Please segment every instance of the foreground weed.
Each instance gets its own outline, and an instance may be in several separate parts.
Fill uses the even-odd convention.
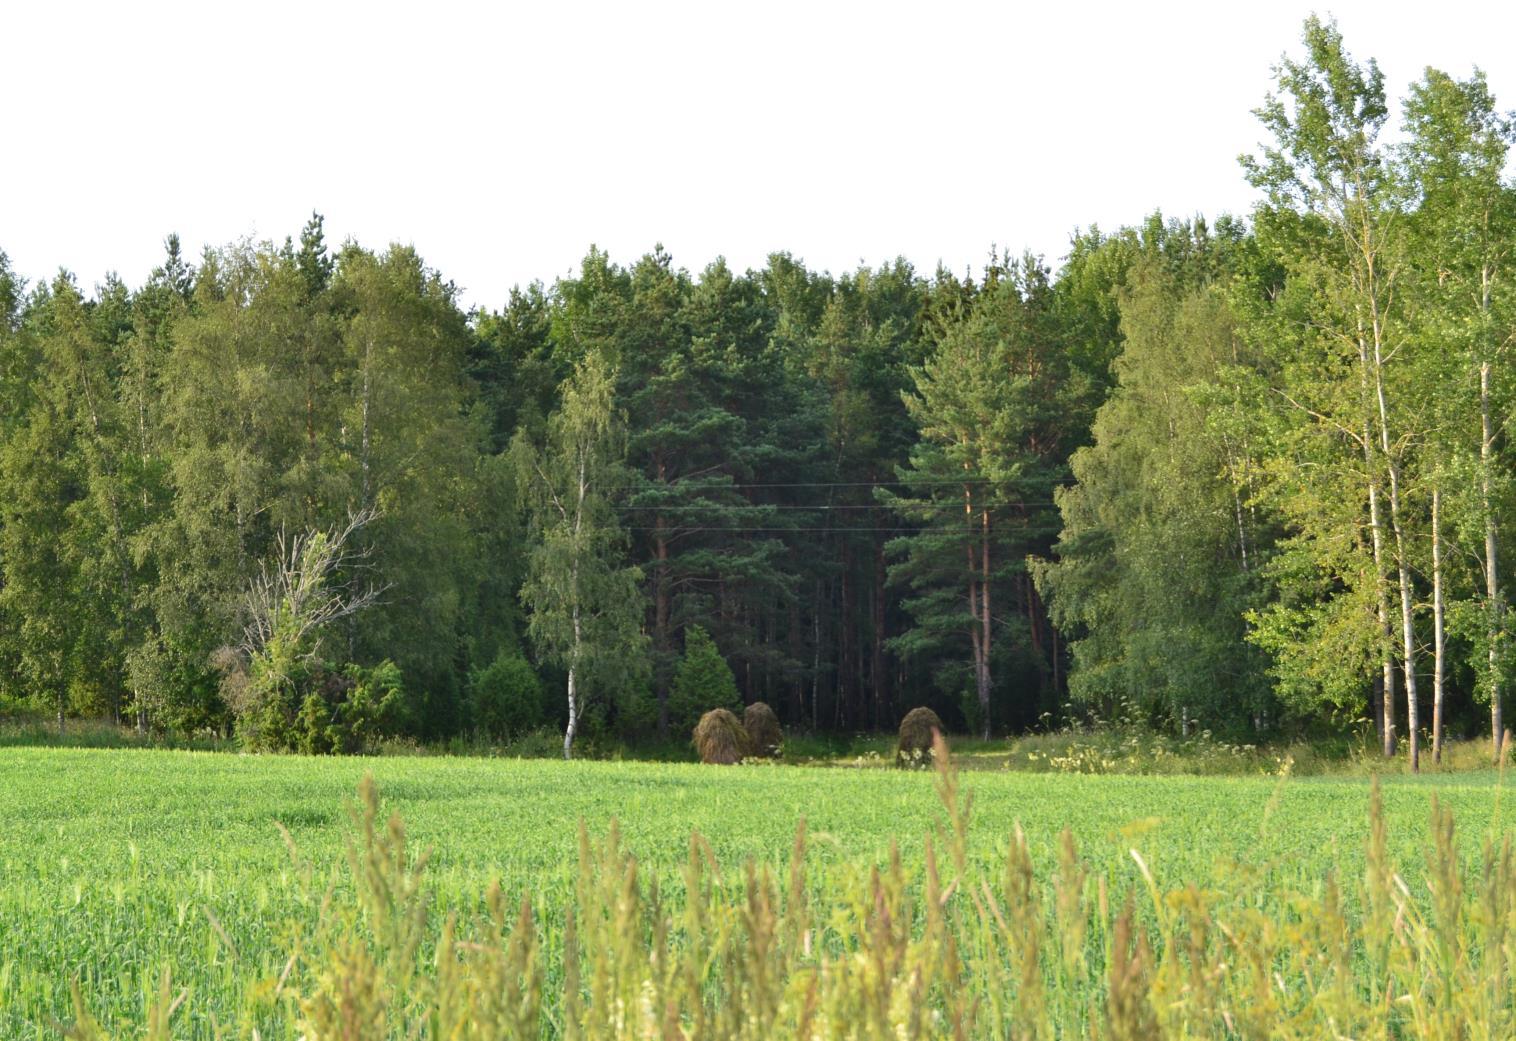
[[[710,845],[697,833],[690,838],[680,893],[671,899],[641,869],[614,822],[599,839],[581,824],[573,903],[560,927],[540,922],[530,903],[490,887],[480,916],[449,915],[434,930],[425,880],[427,857],[411,851],[399,816],[384,817],[376,784],[365,779],[352,817],[347,876],[316,891],[316,873],[293,856],[315,914],[289,927],[289,953],[265,997],[294,1036],[316,1041],[493,1041],[547,1037],[592,1041],[854,1041],[940,1038],[1071,1039],[1502,1039],[1515,1036],[1516,871],[1510,835],[1492,831],[1472,872],[1460,859],[1451,812],[1434,802],[1423,868],[1410,881],[1391,857],[1381,792],[1373,785],[1363,873],[1345,889],[1333,872],[1307,892],[1282,891],[1263,902],[1246,880],[1230,889],[1188,883],[1165,889],[1138,850],[1129,854],[1140,878],[1117,896],[1081,856],[1070,831],[1059,836],[1051,879],[1040,881],[1030,841],[1014,826],[997,870],[970,848],[970,800],[941,742],[935,752],[943,819],[913,871],[893,845],[884,864],[846,864],[811,886],[805,824],[796,831],[788,864],[754,862],[724,878]],[[170,1041],[194,998],[165,975],[139,1029],[109,1032],[90,1017],[87,992],[76,987],[75,1020],[65,1033],[76,1041],[136,1038]]]

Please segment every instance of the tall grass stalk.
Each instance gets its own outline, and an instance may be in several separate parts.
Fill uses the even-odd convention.
[[[426,857],[409,849],[399,816],[384,818],[377,787],[366,779],[354,811],[346,881],[310,893],[311,920],[292,924],[282,973],[264,989],[295,1036],[317,1041],[382,1041],[393,1038],[480,1041],[545,1037],[598,1041],[795,1041],[952,1038],[1061,1039],[1503,1039],[1516,1036],[1516,864],[1510,835],[1491,832],[1472,871],[1458,857],[1452,814],[1435,801],[1425,863],[1408,872],[1391,859],[1379,784],[1373,784],[1365,871],[1348,885],[1331,873],[1312,889],[1261,900],[1242,872],[1232,890],[1161,881],[1134,848],[1141,882],[1119,895],[1082,859],[1069,830],[1060,834],[1052,877],[1038,879],[1028,837],[1016,826],[996,872],[969,849],[971,804],[940,738],[934,753],[944,817],[911,869],[893,846],[886,863],[830,872],[824,899],[807,882],[808,834],[799,824],[788,864],[749,862],[738,878],[722,878],[709,843],[692,834],[680,897],[671,901],[643,874],[614,822],[600,838],[581,825],[573,904],[560,931],[545,931],[529,903],[491,887],[474,918],[452,914],[433,931],[425,884]],[[78,989],[71,1039],[172,1038],[194,1000],[165,974],[141,1024],[112,1035],[89,1016],[87,994]],[[291,846],[298,874],[309,887],[316,876]]]

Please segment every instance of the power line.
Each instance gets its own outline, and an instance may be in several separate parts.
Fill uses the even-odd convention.
[[[663,512],[669,513],[732,510],[737,509],[823,511],[871,510],[964,509],[964,504],[959,502],[939,503],[913,503],[897,507],[887,504],[796,504],[766,503],[708,504],[620,505],[615,508],[626,511]],[[1007,501],[996,503],[974,503],[974,509],[1014,506],[1029,507],[1054,507],[1056,503],[1048,501]]]
[[[787,534],[810,533],[884,533],[889,532],[919,534],[970,534],[977,538],[981,532],[979,528],[966,526],[942,527],[937,528],[909,526],[887,527],[868,526],[858,527],[843,526],[831,527],[681,527],[628,526],[621,530],[639,532],[663,532],[672,536],[705,533],[745,534],[750,533],[780,533]]]
[[[863,482],[797,482],[775,483],[724,483],[706,478],[689,478],[666,482],[649,482],[650,485],[674,488],[699,485],[704,481],[710,488],[731,489],[777,488],[818,488],[915,486],[944,485],[954,486],[991,484],[1002,483],[985,478],[941,479],[915,478],[891,479]]]

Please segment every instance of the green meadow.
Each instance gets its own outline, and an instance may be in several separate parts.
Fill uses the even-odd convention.
[[[526,894],[548,934],[574,899],[581,820],[595,837],[618,821],[623,846],[637,858],[641,879],[678,894],[693,831],[706,837],[723,887],[739,886],[744,863],[783,864],[801,819],[808,828],[807,885],[823,907],[834,887],[854,885],[860,868],[885,864],[896,841],[906,877],[920,880],[925,839],[945,818],[931,774],[890,770],[414,757],[347,759],[163,751],[8,748],[0,757],[0,1037],[51,1037],[73,1016],[69,988],[75,980],[104,1027],[143,1022],[166,968],[183,997],[174,1035],[291,1036],[289,1018],[267,1001],[268,981],[279,976],[291,945],[290,923],[310,919],[324,878],[343,890],[353,794],[366,773],[376,780],[386,810],[402,815],[412,850],[431,850],[424,882],[436,920],[454,911],[466,920],[482,913],[484,892],[495,881],[512,901]],[[1363,875],[1370,784],[1362,778],[1237,778],[1090,776],[975,771],[960,778],[973,797],[967,852],[993,878],[1019,822],[1039,879],[1052,877],[1059,832],[1069,827],[1088,870],[1118,895],[1144,886],[1134,848],[1161,886],[1224,886],[1264,911],[1277,911],[1292,893],[1318,894],[1330,872],[1345,880]],[[1383,791],[1389,851],[1413,885],[1426,863],[1433,792],[1458,822],[1456,845],[1471,858],[1493,824],[1509,825],[1510,803],[1493,772],[1385,780]],[[317,880],[304,883],[280,827]]]

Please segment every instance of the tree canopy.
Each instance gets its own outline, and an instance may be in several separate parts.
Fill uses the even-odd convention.
[[[980,272],[918,271],[902,258],[834,274],[778,252],[759,270],[736,271],[719,258],[692,272],[661,247],[621,261],[592,246],[573,276],[510,290],[498,309],[464,310],[451,283],[410,247],[328,246],[319,214],[284,242],[242,242],[187,257],[176,235],[144,284],[83,287],[67,272],[28,284],[0,254],[0,706],[110,718],[146,729],[239,733],[250,745],[340,751],[385,738],[504,737],[539,725],[596,737],[678,737],[693,710],[765,701],[791,729],[890,729],[913,706],[985,735],[1121,716],[1248,737],[1373,725],[1384,750],[1439,755],[1444,732],[1501,734],[1511,658],[1501,540],[1516,509],[1510,454],[1516,193],[1507,170],[1514,130],[1483,77],[1426,70],[1399,105],[1377,64],[1353,58],[1335,24],[1311,18],[1257,112],[1265,141],[1240,171],[1260,192],[1252,214],[1077,230],[1063,258],[993,254]],[[313,603],[339,606],[309,628],[292,621]]]

